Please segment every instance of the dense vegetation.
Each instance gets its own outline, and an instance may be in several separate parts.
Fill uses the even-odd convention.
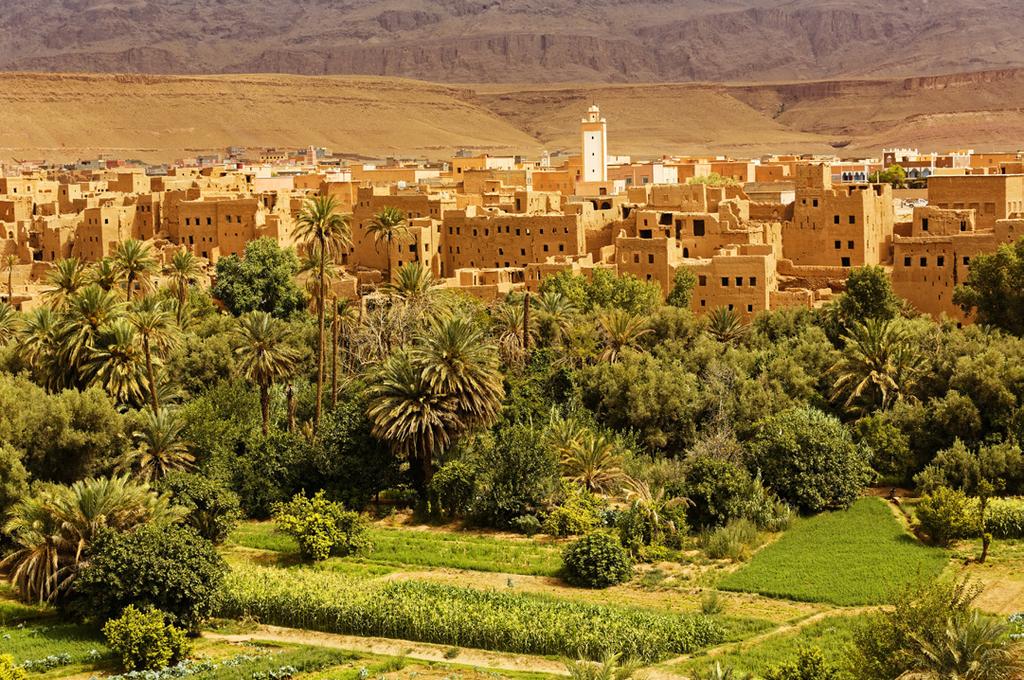
[[[23,601],[52,603],[98,626],[115,619],[132,603],[182,630],[196,631],[214,611],[291,625],[595,659],[612,650],[651,660],[710,644],[721,633],[703,617],[672,618],[423,583],[342,584],[275,569],[274,578],[243,570],[227,575],[226,602],[218,603],[225,565],[217,549],[240,519],[274,519],[280,534],[247,525],[236,542],[298,553],[303,559],[443,566],[562,576],[574,584],[605,588],[631,578],[633,564],[677,558],[699,548],[707,559],[742,561],[771,533],[789,531],[722,582],[728,588],[844,604],[881,602],[917,568],[934,575],[945,556],[912,540],[878,501],[856,501],[866,484],[920,488],[920,534],[936,543],[981,536],[983,561],[993,539],[1022,535],[1019,503],[1007,498],[1024,493],[1020,443],[1024,430],[1024,345],[1014,296],[996,286],[1017,275],[1016,249],[980,257],[956,298],[988,325],[965,326],[919,318],[894,296],[884,271],[869,267],[852,272],[846,293],[824,309],[766,312],[749,321],[724,308],[698,319],[685,307],[695,281],[683,272],[666,300],[654,285],[600,269],[590,279],[565,273],[548,278],[528,298],[519,292],[487,304],[440,285],[418,262],[391,271],[391,282],[360,303],[336,299],[331,290],[350,231],[329,198],[307,203],[300,219],[301,256],[266,239],[249,244],[245,258],[222,258],[213,291],[203,289],[198,261],[183,252],[160,264],[146,244],[125,240],[110,259],[89,265],[70,258],[53,266],[44,306],[22,314],[0,305],[0,494],[2,567]],[[420,519],[576,540],[571,546],[453,537],[442,559],[419,550],[419,544],[367,525],[365,511],[412,506]],[[400,213],[384,211],[372,229],[381,244],[402,243],[408,234]],[[845,550],[857,552],[856,568],[872,570],[873,582],[832,571],[832,560]],[[846,516],[844,543],[833,523]],[[442,624],[424,602],[446,613]]]

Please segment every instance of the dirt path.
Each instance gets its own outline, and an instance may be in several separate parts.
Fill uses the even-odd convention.
[[[372,654],[485,668],[495,670],[533,672],[565,676],[569,675],[562,663],[540,657],[460,648],[456,656],[449,658],[452,648],[448,646],[394,639],[350,636],[271,626],[260,626],[256,631],[242,634],[225,634],[204,632],[202,637],[236,643],[254,641],[264,641],[318,646]]]

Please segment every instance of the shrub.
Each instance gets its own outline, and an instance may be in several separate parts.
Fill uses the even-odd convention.
[[[541,523],[535,515],[524,515],[514,518],[511,523],[513,530],[531,537],[540,532],[541,528]]]
[[[14,657],[8,654],[4,654],[0,656],[0,680],[27,680],[27,674],[25,670],[14,665]]]
[[[513,518],[526,514],[532,514],[545,504],[557,488],[558,472],[558,461],[551,449],[543,444],[540,431],[528,424],[518,423],[498,428],[492,442],[486,443],[479,452],[478,468],[481,472],[480,489],[475,509],[478,518],[484,525],[507,527]]]
[[[732,561],[741,561],[749,557],[751,547],[755,545],[758,539],[757,528],[754,523],[746,519],[738,519],[731,522],[725,526],[703,532],[699,538],[699,544],[710,559],[728,559]]]
[[[917,506],[917,519],[922,529],[935,544],[948,545],[955,540],[971,536],[977,529],[977,524],[970,499],[962,491],[941,487],[924,497]]]
[[[869,451],[854,444],[849,433],[839,420],[811,407],[789,409],[768,417],[758,423],[757,432],[749,445],[750,463],[763,474],[764,483],[784,500],[807,512],[818,512],[831,508],[846,508],[857,498],[864,485],[870,480]]]
[[[989,503],[985,521],[985,530],[995,538],[1014,539],[1024,538],[1024,499],[1018,498],[1007,498],[1005,499],[994,499]]]
[[[294,537],[298,543],[300,555],[306,560],[321,561],[332,555],[345,556],[369,549],[371,545],[368,538],[366,521],[358,513],[345,510],[341,504],[327,500],[322,490],[311,498],[298,493],[289,503],[277,503],[274,508],[275,520],[279,530]]]
[[[574,585],[592,588],[603,588],[627,581],[632,575],[633,565],[628,553],[616,537],[604,532],[593,532],[579,539],[567,547],[563,554],[566,581]]]
[[[793,513],[791,508],[763,485],[759,475],[753,480],[749,497],[744,505],[743,516],[752,521],[761,530],[772,532],[782,532],[790,527],[793,517]]]
[[[750,496],[752,484],[750,474],[741,466],[726,460],[705,455],[701,455],[691,460],[686,469],[683,495],[690,499],[691,503],[687,510],[687,517],[690,525],[694,527],[710,527],[726,525],[730,520],[742,515],[746,499]]]
[[[286,570],[240,565],[228,577],[220,616],[231,618],[251,617],[266,624],[354,635],[391,638],[525,654],[555,655],[597,660],[610,650],[649,663],[674,655],[690,653],[721,640],[723,632],[715,621],[699,614],[679,614],[558,599],[508,590],[491,591],[412,581],[353,580],[350,575],[318,570]]]
[[[701,611],[706,615],[716,615],[722,613],[725,608],[725,604],[717,591],[711,590],[704,595],[701,600]]]
[[[138,610],[132,605],[128,605],[119,618],[109,620],[103,627],[103,632],[110,649],[119,656],[124,669],[130,671],[158,670],[177,663],[187,655],[190,647],[184,631],[166,622],[166,615],[157,609]]]
[[[227,567],[212,544],[189,527],[148,525],[128,533],[104,532],[94,543],[89,553],[89,562],[76,579],[72,594],[72,607],[83,618],[103,622],[119,615],[126,606],[152,607],[164,611],[171,623],[190,631],[196,631],[201,623],[211,615]]]
[[[196,473],[172,472],[160,483],[160,489],[171,493],[176,504],[185,507],[188,511],[185,521],[191,526],[204,538],[216,544],[222,543],[236,526],[241,515],[239,498],[235,493],[216,481]]]
[[[543,531],[553,536],[560,537],[585,534],[598,526],[602,523],[601,510],[601,503],[594,495],[581,488],[564,486],[565,496],[563,502],[549,513],[543,524]]]
[[[448,517],[464,516],[470,509],[476,490],[476,471],[469,465],[462,461],[449,461],[437,471],[431,480],[430,485],[431,496],[437,507],[438,514]]]
[[[795,659],[775,666],[766,673],[765,680],[838,680],[845,676],[839,667],[827,661],[821,650],[815,647],[801,646],[798,651]]]

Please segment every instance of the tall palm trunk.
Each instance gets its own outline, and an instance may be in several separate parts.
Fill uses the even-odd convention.
[[[148,335],[143,335],[143,342],[148,380],[151,396],[151,403],[153,410],[155,416],[159,411],[160,407],[151,353],[150,341]]]
[[[320,255],[319,272],[318,331],[318,371],[315,416],[313,426],[314,437],[318,431],[322,409],[323,386],[324,380],[325,346],[325,297],[326,293],[325,278],[325,265],[326,261],[325,240],[322,233],[319,239],[321,251]]]
[[[295,429],[296,413],[296,405],[294,391],[292,382],[290,380],[287,384],[287,394],[286,392],[288,415],[288,431],[292,433]]]
[[[129,273],[126,280],[126,301],[131,302],[132,295],[132,291],[134,279],[134,273]]]
[[[178,289],[178,306],[176,316],[177,323],[180,327],[182,322],[184,309],[185,307],[187,296],[187,284],[179,284]]]
[[[389,284],[392,282],[391,275],[391,249],[393,241],[393,235],[389,234],[386,240],[386,277],[385,284]]]
[[[7,285],[8,299],[8,303],[13,305],[13,266],[9,266],[8,269]]]
[[[332,400],[331,398],[332,409],[336,409],[338,396],[337,387],[338,359],[337,357],[339,340],[340,328],[338,316],[337,299],[335,295],[332,299],[332,365],[331,382]]]
[[[260,387],[261,411],[262,419],[262,430],[264,437],[269,436],[269,386],[266,384],[261,384]]]

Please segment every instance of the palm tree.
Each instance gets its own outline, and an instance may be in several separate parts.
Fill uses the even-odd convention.
[[[599,314],[598,322],[605,349],[601,356],[602,360],[615,363],[623,349],[634,347],[641,337],[653,331],[647,327],[644,319],[625,310],[614,308]]]
[[[424,266],[417,260],[404,265],[397,270],[393,281],[389,278],[389,282],[384,285],[383,290],[389,294],[411,302],[417,302],[429,299],[438,289],[440,282],[435,279],[430,269]]]
[[[76,258],[67,258],[55,262],[47,274],[47,281],[51,287],[43,291],[43,298],[47,300],[51,307],[56,309],[62,307],[70,297],[74,295],[86,285],[86,272],[85,265]]]
[[[95,340],[95,345],[91,350],[83,368],[83,376],[88,382],[101,385],[114,400],[121,404],[140,404],[146,402],[147,368],[146,358],[134,326],[128,320],[119,318],[102,327]]]
[[[115,270],[124,282],[126,289],[126,299],[130,302],[136,283],[143,291],[148,290],[151,284],[151,279],[158,271],[157,261],[152,257],[150,245],[135,239],[127,239],[118,244],[113,255],[113,264]]]
[[[269,391],[275,381],[290,374],[294,369],[298,361],[298,353],[287,344],[286,334],[287,330],[284,324],[267,313],[256,311],[244,315],[238,319],[233,334],[234,350],[239,362],[239,368],[245,376],[259,387],[261,400],[262,428],[264,436],[269,435]]]
[[[4,257],[4,268],[7,274],[7,300],[9,304],[13,304],[13,271],[15,267],[19,262],[19,258],[15,255],[11,254]]]
[[[65,313],[59,327],[56,345],[64,365],[65,382],[73,383],[80,375],[84,363],[90,358],[90,354],[102,329],[121,315],[124,305],[112,291],[105,291],[94,283],[81,289],[67,300]]]
[[[542,334],[550,344],[560,344],[568,333],[573,319],[578,312],[575,306],[564,294],[548,290],[536,297],[534,304],[537,312],[538,321]]]
[[[117,286],[120,279],[120,275],[111,257],[105,257],[95,263],[89,268],[87,277],[88,283],[98,286],[105,291],[111,291]]]
[[[829,370],[835,377],[832,398],[837,401],[842,401],[844,407],[853,410],[887,409],[904,397],[916,382],[922,360],[921,354],[899,322],[892,320],[867,319],[865,323],[855,323],[843,338],[845,344],[843,355]]]
[[[12,539],[16,549],[0,563],[0,568],[8,570],[9,578],[21,598],[26,601],[53,602],[67,591],[89,546],[102,531],[108,529],[124,531],[147,522],[164,523],[178,521],[184,516],[183,508],[171,505],[169,495],[158,496],[146,485],[137,484],[124,477],[79,480],[70,487],[47,486],[17,504],[11,511],[4,530]]]
[[[454,411],[463,427],[488,426],[499,413],[504,392],[497,348],[489,342],[477,324],[464,317],[447,317],[435,323],[412,350],[413,360],[422,367],[424,378],[434,391],[451,399]]]
[[[326,298],[326,283],[325,271],[328,260],[335,261],[340,253],[351,245],[351,233],[348,218],[340,213],[338,206],[333,196],[320,196],[307,201],[298,216],[295,234],[295,238],[306,245],[307,249],[316,252],[319,259],[319,270],[317,278],[320,291],[318,299],[323,302]],[[318,307],[318,369],[316,405],[313,429],[314,433],[318,430],[322,409],[325,355],[325,305],[321,303]]]
[[[199,261],[191,251],[183,249],[175,252],[169,266],[165,268],[164,272],[167,276],[171,287],[177,299],[176,321],[180,327],[183,322],[183,316],[188,300],[188,293],[191,286],[197,283],[202,272],[202,268]]]
[[[338,274],[338,270],[333,259],[322,261],[319,248],[314,247],[307,250],[300,264],[299,273],[313,273],[307,278],[306,288],[315,312],[319,315],[320,296],[327,293]],[[325,281],[323,286],[318,276],[322,270]]]
[[[163,479],[169,472],[189,470],[196,460],[188,449],[188,445],[182,436],[183,425],[172,411],[162,409],[145,412],[144,420],[134,433],[137,444],[136,449],[128,455],[122,465],[126,470],[134,473],[136,477],[144,481],[151,482]]]
[[[592,492],[605,493],[611,492],[624,476],[622,468],[623,459],[615,442],[600,434],[588,433],[567,450],[561,459],[562,477],[578,484]]]
[[[57,346],[58,324],[59,320],[56,314],[48,307],[39,307],[26,314],[23,318],[22,325],[18,333],[18,348],[23,358],[35,372],[38,379],[46,384],[51,384],[51,372],[54,367]]]
[[[715,309],[708,315],[705,329],[710,336],[719,342],[725,344],[732,344],[745,336],[748,330],[748,326],[744,324],[741,317],[733,310],[726,307],[720,307]]]
[[[434,388],[421,366],[405,350],[398,350],[387,357],[376,373],[367,414],[371,422],[374,436],[381,441],[387,443],[396,454],[420,465],[412,465],[418,490],[423,498],[432,473],[434,454],[447,448],[451,443],[458,424],[454,401]]]
[[[160,410],[160,404],[154,368],[153,351],[154,345],[161,353],[172,348],[177,339],[176,332],[177,328],[171,315],[162,303],[150,297],[145,298],[128,313],[127,319],[142,339],[152,409],[155,413]]]
[[[6,345],[10,340],[16,336],[18,328],[18,314],[10,304],[6,303],[0,302],[0,346]]]
[[[391,252],[394,242],[405,242],[411,237],[404,214],[397,207],[385,206],[373,218],[367,228],[367,233],[373,236],[376,250],[381,242],[385,243],[387,258],[385,284],[389,284],[391,280]]]
[[[499,351],[507,367],[517,365],[525,358],[526,348],[524,344],[524,308],[523,304],[503,303],[493,308],[491,312],[492,325],[497,336]],[[532,338],[536,336],[535,327],[531,327],[528,335]]]
[[[915,648],[911,671],[902,677],[927,680],[1011,680],[1022,677],[1024,662],[1019,654],[1018,645],[1007,634],[1007,627],[996,620],[981,617],[977,609],[969,613],[956,615],[947,620],[945,633],[936,641],[928,641],[915,635],[911,635]]]
[[[629,680],[634,677],[639,667],[638,663],[632,660],[623,660],[619,653],[607,652],[599,663],[585,660],[571,661],[566,661],[565,665],[571,680]]]

